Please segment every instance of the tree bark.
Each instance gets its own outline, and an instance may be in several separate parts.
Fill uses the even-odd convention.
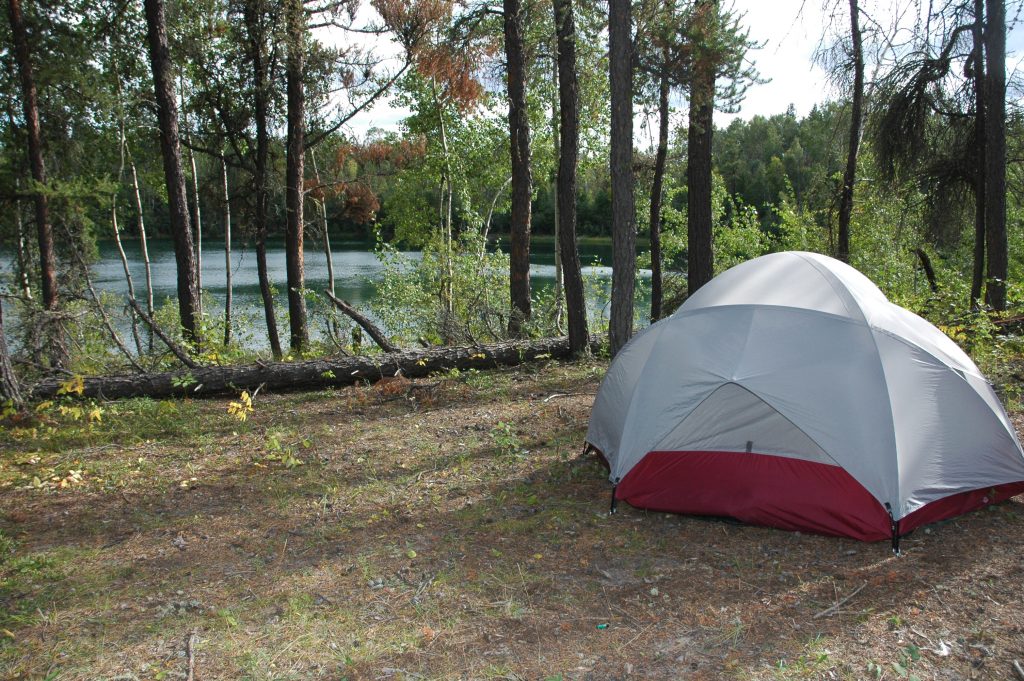
[[[286,29],[288,40],[286,71],[287,106],[286,229],[286,259],[290,336],[290,346],[293,351],[300,352],[305,349],[309,342],[306,307],[304,296],[304,164],[305,142],[305,107],[304,76],[306,25],[302,0],[287,0],[285,8]]]
[[[529,260],[531,229],[531,202],[532,188],[530,134],[526,87],[526,59],[524,43],[524,10],[521,0],[504,0],[504,39],[509,107],[508,119],[509,123],[512,185],[511,194],[510,301],[509,334],[514,337],[522,334],[524,322],[531,317],[531,301]]]
[[[28,158],[32,177],[37,186],[32,189],[39,249],[40,277],[44,310],[52,316],[48,321],[47,343],[50,362],[55,367],[64,367],[68,362],[67,351],[64,343],[63,324],[55,314],[59,309],[59,301],[56,258],[53,232],[49,217],[47,197],[42,187],[47,184],[38,107],[38,96],[33,71],[29,41],[20,0],[9,0],[8,6],[15,56],[21,84],[22,106],[28,141]]]
[[[636,272],[636,230],[634,184],[634,175],[632,166],[633,144],[633,76],[632,13],[630,0],[609,0],[609,70],[611,97],[610,155],[613,263],[609,335],[611,356],[615,355],[629,340],[632,334]]]
[[[562,262],[568,327],[569,351],[573,357],[588,351],[587,316],[580,262],[576,240],[576,201],[579,134],[578,107],[579,97],[577,77],[575,24],[573,16],[572,0],[553,0],[554,17],[558,48],[558,75],[560,119],[560,149],[557,182],[557,205],[559,217],[559,245]]]
[[[256,135],[254,167],[254,199],[255,245],[259,286],[263,303],[269,343],[274,357],[279,360],[283,355],[277,326],[274,300],[268,270],[266,250],[266,241],[268,230],[268,197],[267,180],[270,142],[269,137],[268,67],[264,49],[265,40],[259,0],[249,0],[244,7],[244,20],[247,34],[249,57],[252,63],[254,84],[253,100]]]
[[[1004,311],[1006,307],[1006,282],[1008,274],[1008,240],[1006,224],[1006,141],[1005,118],[1005,47],[1006,31],[1004,2],[1000,0],[986,0],[987,17],[985,35],[987,69],[985,95],[986,99],[985,124],[986,136],[985,209],[987,252],[987,273],[986,302],[994,311]]]
[[[203,397],[221,395],[237,395],[239,390],[261,386],[268,390],[293,390],[343,386],[376,381],[400,373],[409,379],[452,370],[482,369],[519,365],[530,361],[568,358],[572,353],[568,340],[563,337],[528,341],[521,340],[496,344],[461,347],[443,346],[420,351],[394,353],[378,357],[357,356],[289,362],[262,362],[248,365],[195,367],[183,372],[85,378],[83,396],[110,399],[145,396],[156,398],[179,396]],[[47,380],[36,385],[32,392],[32,399],[52,398],[62,386],[59,380]],[[597,349],[599,337],[587,337],[586,348]]]
[[[692,295],[713,277],[714,270],[712,237],[713,233],[712,196],[712,151],[713,113],[715,89],[715,71],[711,56],[702,50],[695,62],[689,110],[687,180],[688,192],[688,294]],[[717,11],[717,0],[698,0],[696,7],[697,21],[711,21],[711,15]]]
[[[3,325],[3,315],[2,302],[0,302],[0,400],[9,400],[18,407],[22,404],[22,397],[18,380],[11,363]]]
[[[661,210],[664,176],[667,158],[669,126],[669,100],[670,86],[667,67],[661,75],[659,86],[659,133],[650,201],[650,240],[652,279],[651,288],[651,323],[655,322],[662,318],[663,295],[661,239]],[[663,62],[667,64],[668,58],[668,50],[666,47]]]
[[[859,26],[859,15],[858,0],[849,0],[849,5],[853,54],[854,82],[851,97],[851,118],[848,142],[848,152],[840,199],[838,222],[837,259],[849,263],[850,251],[850,229],[857,164],[858,150],[861,136],[864,80],[864,64],[861,32]]]
[[[974,183],[975,205],[975,225],[972,280],[969,305],[973,310],[981,304],[985,273],[986,227],[985,208],[986,155],[985,92],[986,85],[984,47],[984,8],[985,0],[974,0],[973,49],[973,64],[975,91],[975,170]]]
[[[164,0],[144,0],[147,29],[147,39],[154,84],[160,133],[160,139],[170,216],[170,226],[174,243],[177,272],[177,292],[181,325],[185,338],[190,341],[200,342],[198,327],[199,295],[196,277],[196,259],[191,229],[179,137],[177,104],[175,98],[164,6]]]

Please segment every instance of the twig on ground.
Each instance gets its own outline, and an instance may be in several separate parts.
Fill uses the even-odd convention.
[[[1012,666],[1018,678],[1022,681],[1024,681],[1024,668],[1018,660],[1012,660]]]
[[[812,619],[816,619],[833,614],[854,597],[867,586],[867,581],[858,587],[845,597],[830,607],[814,615]]]
[[[186,681],[194,681],[195,669],[195,647],[198,637],[197,630],[194,628],[188,636],[186,648],[188,663]]]
[[[546,403],[553,399],[561,397],[566,397],[575,396],[580,393],[555,393],[542,400],[543,403]]]
[[[618,650],[620,653],[630,646],[632,644],[656,625],[652,624],[644,628],[632,638],[624,644],[620,646]]]

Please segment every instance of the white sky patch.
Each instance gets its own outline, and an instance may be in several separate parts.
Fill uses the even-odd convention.
[[[814,105],[831,98],[825,70],[813,63],[813,55],[819,44],[826,19],[817,0],[776,2],[767,2],[756,0],[736,0],[734,10],[743,16],[742,25],[749,29],[751,40],[764,46],[760,49],[751,51],[748,56],[767,83],[751,85],[737,114],[715,113],[716,124],[725,126],[735,118],[749,119],[755,115],[769,116],[785,112],[791,103],[794,107],[798,117],[806,116]]]

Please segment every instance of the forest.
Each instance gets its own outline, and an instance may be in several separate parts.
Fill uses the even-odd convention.
[[[608,515],[608,470],[581,448],[601,379],[623,347],[725,270],[770,253],[804,251],[830,256],[866,275],[893,302],[932,322],[977,364],[1019,431],[1024,402],[1024,118],[1012,39],[1024,4],[999,0],[821,0],[814,59],[830,83],[810,112],[747,113],[749,88],[768,85],[747,15],[731,3],[714,0],[6,0],[0,15],[0,524],[0,677],[60,679],[632,678],[981,678],[1024,679],[1019,556],[1024,544],[1020,498],[916,531],[892,558],[858,542],[628,508]]]
[[[110,3],[13,3],[4,22],[3,201],[5,350],[4,398],[17,400],[50,377],[154,372],[185,366],[250,361],[262,354],[295,359],[378,350],[346,309],[370,323],[389,348],[569,336],[572,355],[585,350],[588,334],[606,332],[612,356],[638,326],[666,315],[713,275],[749,258],[784,249],[831,254],[863,271],[893,299],[991,350],[995,328],[1014,315],[1019,231],[1016,84],[1005,68],[1005,10],[1000,33],[980,31],[982,4],[913,5],[909,26],[890,20],[882,8],[838,7],[856,20],[824,26],[816,57],[834,79],[836,96],[800,119],[793,111],[715,125],[715,112],[737,111],[750,84],[761,82],[743,14],[715,3],[629,3],[631,34],[615,38],[610,4],[581,2],[555,8],[542,3],[238,2]],[[369,310],[335,302],[332,237],[373,243],[383,275]],[[610,301],[581,277],[580,239],[612,242]],[[126,296],[93,285],[89,274],[100,244],[112,241],[122,255]],[[147,245],[162,238],[173,240],[175,296],[156,296]],[[232,268],[256,269],[262,321],[232,311]],[[352,132],[349,121],[383,103],[409,111],[399,126]],[[554,286],[530,285],[531,237],[554,258]],[[306,287],[306,260],[327,262],[327,291]],[[267,242],[284,241],[285,280],[272,279]],[[226,280],[216,294],[203,286],[204,257]],[[238,325],[248,326],[250,342],[239,340]],[[423,254],[410,262],[402,249]]]

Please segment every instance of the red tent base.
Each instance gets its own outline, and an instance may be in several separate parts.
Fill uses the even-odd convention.
[[[872,541],[891,540],[892,533],[888,511],[842,467],[786,457],[754,453],[695,451],[671,452],[649,452],[617,485],[615,497],[639,508],[696,515],[727,516],[752,524]],[[956,494],[933,502],[915,511],[900,521],[899,532],[903,534],[921,525],[952,517],[1024,492],[1024,481]]]

